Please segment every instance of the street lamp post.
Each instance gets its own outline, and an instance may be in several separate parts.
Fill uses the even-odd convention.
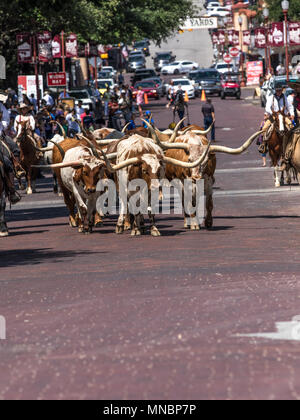
[[[240,34],[241,52],[241,62],[242,74],[241,87],[245,87],[244,69],[244,63],[243,46],[243,33],[242,28],[243,20],[242,16],[239,16],[238,20],[240,28]]]
[[[264,8],[263,10],[263,14],[265,22],[266,38],[265,54],[265,58],[266,72],[268,73],[270,70],[270,58],[268,44],[268,24],[269,14],[269,10],[268,8]]]
[[[283,0],[281,4],[283,10],[285,23],[285,46],[286,64],[286,73],[287,81],[289,81],[289,62],[288,43],[288,23],[287,16],[289,8],[289,1],[287,0]]]

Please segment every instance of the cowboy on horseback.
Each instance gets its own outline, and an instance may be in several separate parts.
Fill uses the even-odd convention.
[[[289,163],[290,155],[290,150],[289,143],[291,138],[292,130],[295,125],[295,112],[294,107],[283,92],[283,87],[278,85],[275,89],[275,93],[268,98],[265,111],[267,118],[266,123],[263,128],[266,134],[274,122],[275,117],[278,117],[278,121],[279,125],[278,129],[282,140],[282,164],[281,169],[284,170]],[[263,141],[266,143],[266,139]]]

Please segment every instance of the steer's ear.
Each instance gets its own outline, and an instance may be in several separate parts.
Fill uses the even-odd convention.
[[[77,183],[79,183],[80,180],[82,176],[82,167],[78,167],[77,165],[77,170],[75,166],[74,169],[76,169],[75,174],[73,176],[74,181]]]

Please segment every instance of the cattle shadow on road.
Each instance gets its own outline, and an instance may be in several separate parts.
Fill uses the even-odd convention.
[[[7,221],[10,222],[37,220],[52,219],[66,217],[66,223],[68,222],[67,220],[68,214],[67,209],[63,206],[61,207],[50,207],[52,208],[46,207],[42,208],[22,209],[18,209],[8,210],[6,214],[7,214]],[[53,226],[53,224],[50,225]]]
[[[108,252],[82,251],[75,251],[71,250],[65,251],[55,251],[50,248],[33,248],[31,249],[20,249],[4,251],[0,251],[0,267],[4,268],[11,267],[21,266],[26,265],[36,265],[45,263],[49,264],[65,262],[65,261],[70,259],[73,260],[80,257],[93,255],[100,254],[105,254]]]

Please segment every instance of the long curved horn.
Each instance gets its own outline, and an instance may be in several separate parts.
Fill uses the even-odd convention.
[[[57,147],[61,155],[61,156],[63,160],[65,156],[65,152],[64,150],[59,144],[52,140],[49,140],[49,142],[53,143],[55,147],[56,146]]]
[[[43,168],[60,169],[75,166],[83,166],[84,164],[82,160],[77,160],[79,161],[63,162],[58,164],[44,165],[33,165],[30,167],[37,168]]]
[[[109,161],[109,158],[108,158],[110,155],[106,155],[104,151],[102,150],[100,150],[106,163],[107,167],[108,170],[113,173],[126,167],[137,163],[139,162],[139,158],[132,158],[122,162],[116,165],[112,165]],[[111,155],[115,155],[116,154],[111,154]]]
[[[180,121],[179,122],[175,128],[175,129],[169,141],[169,143],[173,143],[174,142],[176,138],[181,125],[186,119],[186,117],[185,117]]]
[[[163,158],[164,162],[178,166],[185,168],[189,168],[189,169],[202,165],[208,156],[211,143],[212,142],[209,142],[203,154],[195,161],[190,163],[177,160],[177,159],[166,157]]]
[[[52,147],[48,147],[40,148],[36,146],[34,146],[35,150],[36,150],[43,153],[53,151],[53,148]]]
[[[156,132],[153,128],[147,121],[142,119],[142,120],[148,127],[154,137],[156,142],[163,150],[172,149],[182,149],[188,151],[189,149],[189,145],[185,143],[177,143],[161,142]]]
[[[51,120],[50,123],[53,124],[57,124],[61,131],[62,135],[64,138],[65,140],[67,137],[65,131],[62,126],[59,122],[55,120]]]
[[[121,139],[110,139],[108,140],[96,140],[97,144],[101,146],[105,146],[110,145],[110,144],[115,142],[118,141],[123,140]]]
[[[235,149],[223,146],[211,146],[210,151],[210,153],[213,153],[218,152],[236,155],[242,153],[249,148],[249,147],[257,137],[263,133],[263,131],[261,130],[253,135],[240,147]]]
[[[127,123],[124,127],[121,132],[124,133],[125,133],[125,132],[127,128],[131,123],[129,123],[131,122]]]
[[[94,156],[98,159],[100,159],[99,153],[98,152],[95,146],[88,138],[84,137],[83,138],[88,144],[92,151]]]
[[[185,135],[186,133],[192,129],[192,126],[185,128],[181,133],[181,135]]]
[[[201,135],[206,135],[210,133],[212,129],[214,124],[215,124],[215,120],[208,129],[203,131],[201,130],[192,130],[193,133]]]

